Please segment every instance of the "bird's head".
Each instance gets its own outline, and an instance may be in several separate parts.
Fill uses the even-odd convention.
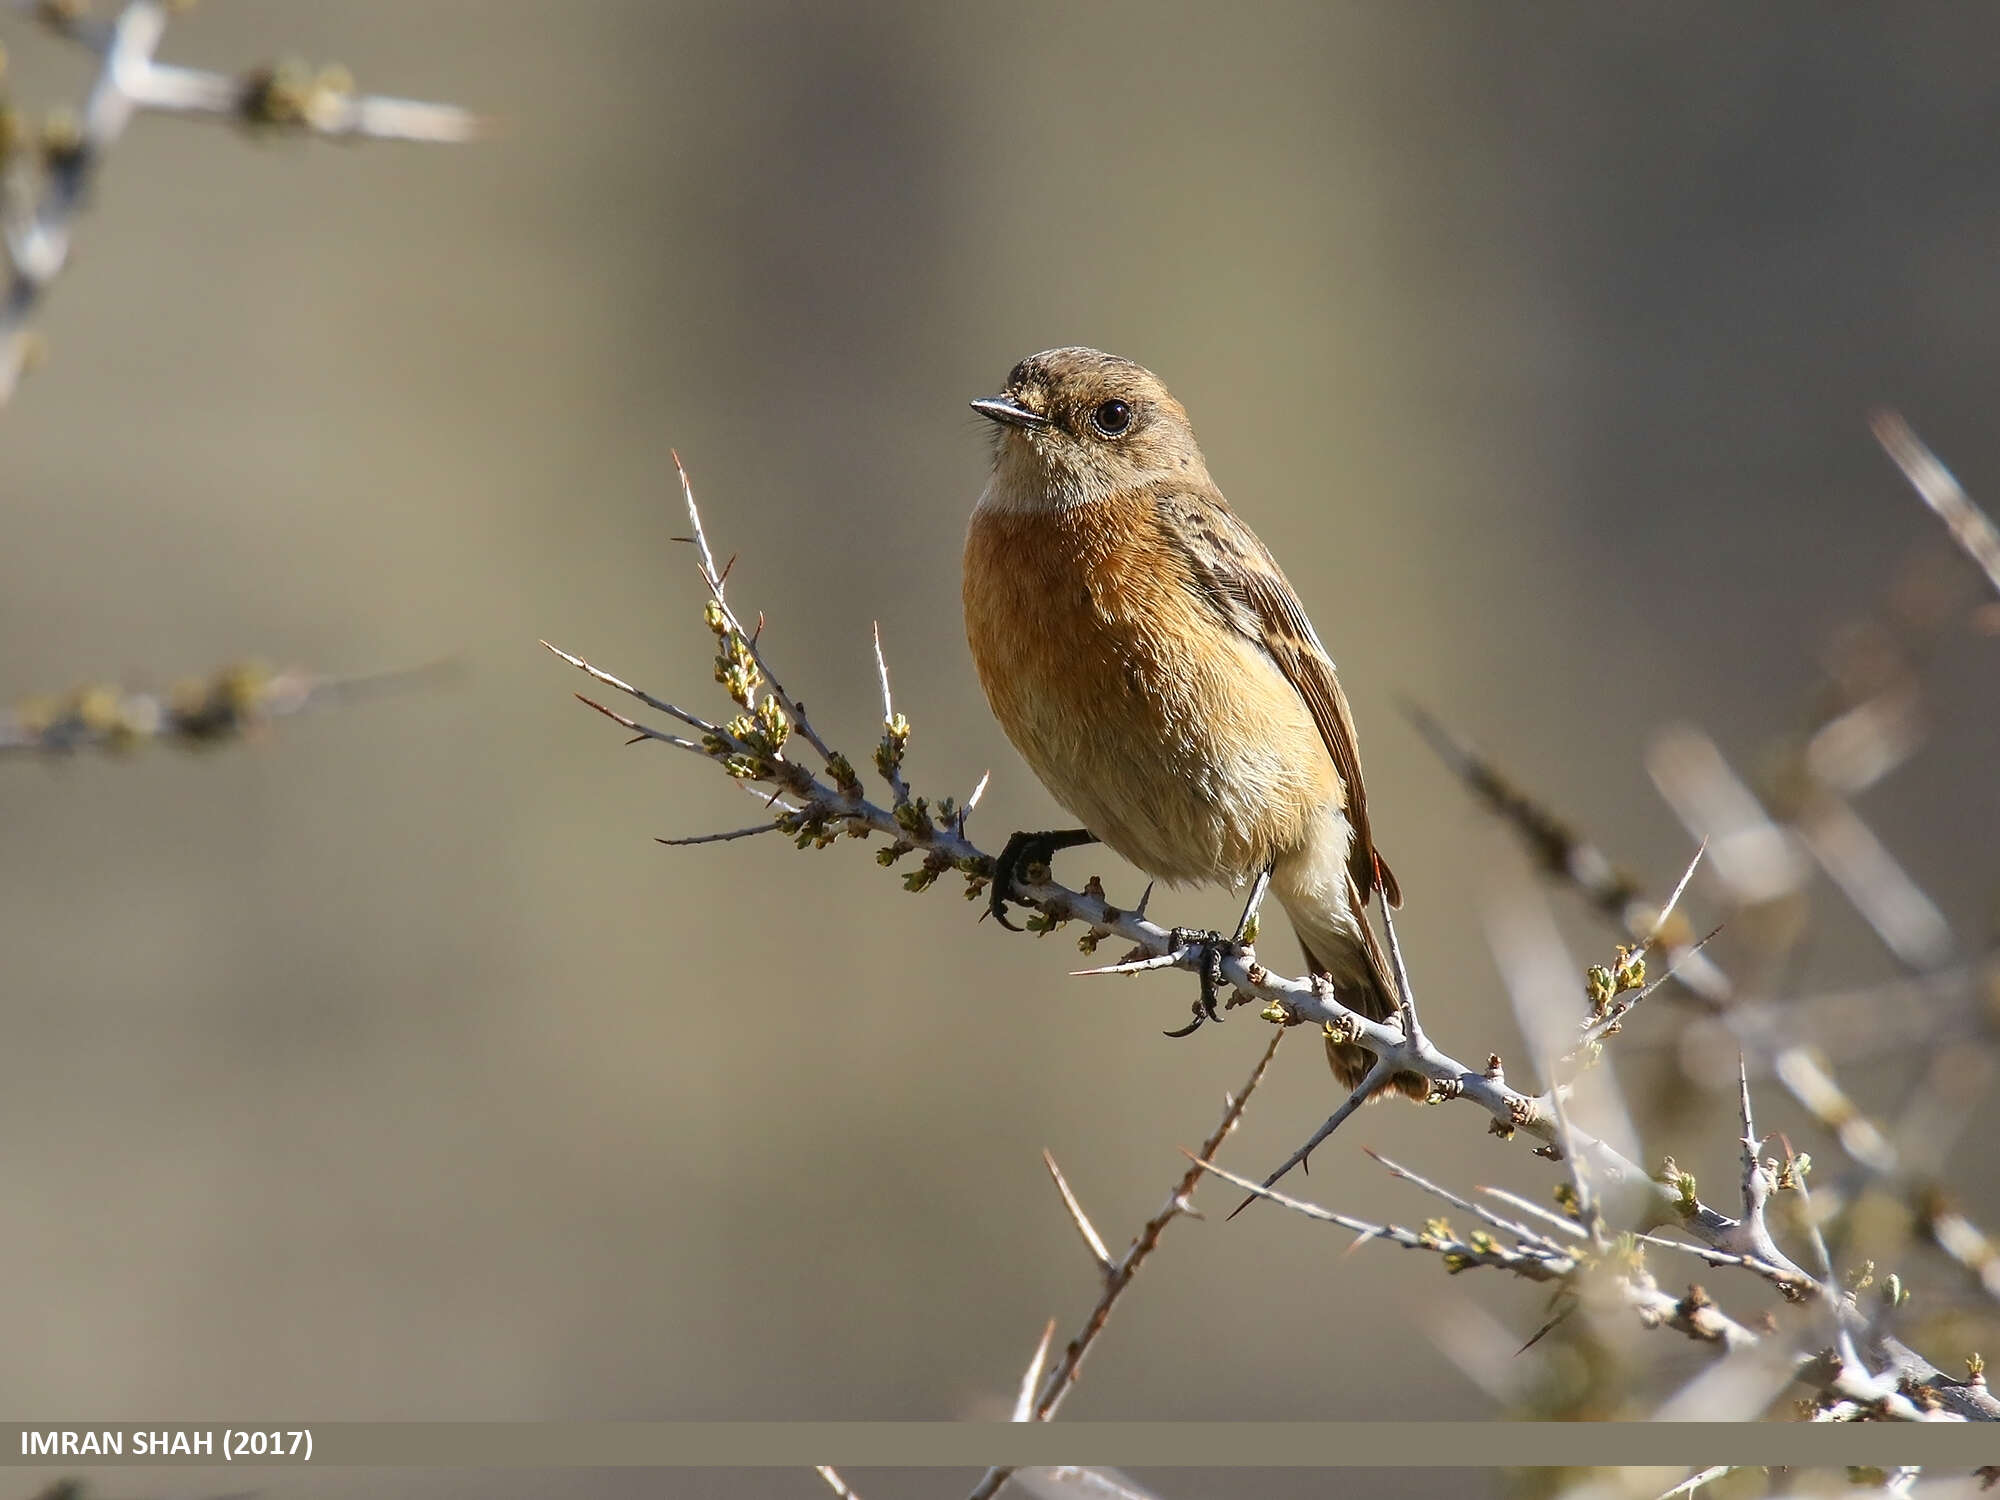
[[[1001,393],[969,404],[996,424],[994,476],[983,503],[1013,510],[1084,504],[1166,477],[1206,484],[1208,475],[1186,413],[1155,374],[1133,362],[1089,348],[1067,347],[1037,353],[1014,366]]]

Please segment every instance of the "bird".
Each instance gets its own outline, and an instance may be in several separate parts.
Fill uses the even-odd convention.
[[[1212,480],[1185,410],[1150,369],[1093,348],[1051,348],[1016,363],[999,394],[969,403],[995,426],[991,475],[972,512],[964,551],[963,601],[968,643],[984,694],[1004,732],[1048,790],[1082,828],[1015,834],[995,864],[989,908],[1003,922],[1019,873],[1079,844],[1102,843],[1153,879],[1172,885],[1264,883],[1289,916],[1309,968],[1346,1006],[1377,1022],[1398,1017],[1397,986],[1363,909],[1372,895],[1400,907],[1400,885],[1375,848],[1352,713],[1331,659],[1278,563]],[[1374,1063],[1365,1048],[1328,1036],[1328,1062],[1343,1087],[1358,1088]],[[1185,1033],[1212,1017],[1224,939],[1203,933],[1204,997]],[[1399,1073],[1373,1090],[1423,1097],[1424,1079]]]

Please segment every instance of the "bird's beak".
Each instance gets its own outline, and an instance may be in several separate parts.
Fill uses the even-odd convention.
[[[973,400],[969,404],[976,411],[997,423],[1027,429],[1045,428],[1049,425],[1049,419],[1027,408],[1010,397],[1004,395]]]

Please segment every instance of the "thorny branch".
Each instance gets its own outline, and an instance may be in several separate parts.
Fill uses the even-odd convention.
[[[1050,1333],[1045,1333],[1024,1383],[1015,1420],[1049,1421],[1077,1378],[1084,1357],[1103,1330],[1115,1306],[1174,1219],[1194,1212],[1191,1200],[1203,1174],[1230,1133],[1234,1131],[1251,1097],[1262,1081],[1285,1033],[1276,1031],[1241,1089],[1225,1098],[1223,1114],[1198,1153],[1189,1153],[1191,1162],[1161,1209],[1143,1225],[1122,1256],[1113,1262],[1052,1161],[1045,1156],[1067,1208],[1097,1262],[1105,1283],[1097,1302],[1053,1369],[1041,1379],[1031,1402],[1028,1394],[1046,1357]],[[995,1467],[972,1490],[967,1500],[991,1500],[1014,1471]]]
[[[1646,1268],[1641,1242],[1693,1252],[1714,1263],[1743,1264],[1743,1259],[1646,1236],[1630,1236],[1615,1255],[1601,1260],[1579,1245],[1562,1242],[1516,1221],[1505,1220],[1378,1157],[1391,1172],[1468,1211],[1512,1236],[1512,1244],[1483,1229],[1460,1236],[1445,1218],[1431,1218],[1417,1231],[1392,1223],[1377,1223],[1338,1213],[1260,1185],[1212,1163],[1206,1169],[1249,1192],[1310,1218],[1347,1229],[1357,1236],[1356,1245],[1377,1239],[1399,1247],[1438,1254],[1451,1275],[1479,1267],[1506,1270],[1528,1280],[1557,1284],[1571,1297],[1582,1296],[1584,1277],[1605,1270],[1618,1297],[1646,1327],[1671,1327],[1701,1341],[1737,1348],[1755,1347],[1760,1336],[1719,1311],[1699,1286],[1691,1286],[1687,1296],[1678,1300],[1661,1291]]]
[[[1672,982],[1690,983],[1690,969],[1697,961],[1703,965],[1691,987],[1701,1000],[1716,1008],[1741,1043],[1756,1054],[1862,1170],[1902,1185],[1906,1207],[1927,1238],[1966,1269],[1988,1295],[2000,1300],[2000,1249],[1932,1184],[1908,1170],[1886,1131],[1857,1107],[1831,1073],[1817,1048],[1786,1036],[1784,1014],[1801,1010],[1740,997],[1725,973],[1700,954],[1710,937],[1675,948],[1656,936],[1651,946],[1666,947],[1672,964],[1659,978],[1648,981],[1642,959],[1648,943],[1620,948],[1613,965],[1593,967],[1587,980],[1602,1014],[1584,1032],[1579,1051],[1609,1037],[1637,1004]],[[1622,878],[1617,904],[1607,903],[1589,873],[1610,864],[1581,834],[1506,777],[1490,761],[1425,716],[1426,733],[1472,792],[1524,840],[1547,870],[1571,884],[1636,939],[1656,920],[1637,880]],[[1839,998],[1843,1007],[1868,1009],[1867,1044],[1874,1049],[1910,1030],[1901,1026],[1885,1033],[1878,1020],[1884,1009],[1917,1004],[1913,981]],[[1978,974],[1964,968],[1940,971],[1923,982],[1926,1003],[1937,1007],[1977,984]],[[1824,1190],[1820,1218],[1829,1218],[1851,1194],[1836,1186]],[[1660,934],[1690,931],[1676,921],[1655,927]]]
[[[1562,1239],[1496,1214],[1377,1156],[1393,1175],[1414,1184],[1501,1231],[1477,1228],[1461,1236],[1444,1217],[1428,1219],[1420,1230],[1360,1219],[1285,1195],[1210,1162],[1206,1170],[1302,1216],[1350,1230],[1359,1244],[1374,1240],[1438,1255],[1450,1275],[1478,1268],[1496,1269],[1557,1287],[1557,1321],[1579,1305],[1620,1307],[1643,1329],[1669,1329],[1732,1354],[1761,1351],[1780,1333],[1774,1321],[1760,1332],[1727,1314],[1702,1285],[1693,1282],[1678,1298],[1661,1288],[1647,1262],[1649,1246],[1690,1254],[1712,1265],[1736,1265],[1769,1274],[1754,1258],[1630,1232],[1603,1244],[1578,1242],[1581,1226],[1567,1225]],[[1821,1392],[1821,1420],[1854,1420],[1866,1417],[1912,1421],[2000,1420],[2000,1405],[1987,1394],[1982,1380],[1951,1381],[1892,1339],[1883,1338],[1871,1353],[1883,1369],[1871,1373],[1852,1336],[1845,1331],[1834,1350],[1808,1350],[1797,1337],[1787,1341],[1781,1357],[1793,1377]],[[1858,1330],[1866,1319],[1851,1302],[1837,1309],[1844,1330]]]
[[[1721,846],[1710,867],[1733,902],[1754,914],[1800,898],[1810,855],[1917,978],[1853,993],[1785,1002],[1743,992],[1712,964],[1693,971],[1685,949],[1671,969],[1833,1138],[1853,1165],[1845,1180],[1822,1187],[1817,1218],[1833,1220],[1875,1185],[1893,1191],[1915,1231],[1960,1265],[1985,1296],[2000,1301],[2000,1245],[1966,1217],[1934,1180],[1933,1170],[1970,1116],[1974,1096],[2000,1065],[1992,1027],[1992,995],[2000,995],[2000,967],[1991,956],[1954,963],[1952,939],[1942,917],[1845,800],[1907,760],[1922,742],[1923,707],[1920,666],[1928,638],[1952,615],[1928,587],[1914,602],[1907,588],[1884,601],[1883,620],[1848,629],[1835,642],[1808,736],[1786,745],[1763,799],[1735,777],[1712,741],[1685,727],[1662,734],[1650,758],[1656,781],[1692,831]],[[1515,831],[1544,868],[1580,890],[1595,907],[1636,937],[1647,912],[1637,880],[1606,876],[1613,863],[1568,824],[1428,716],[1413,710],[1419,726],[1476,797]],[[1900,1131],[1872,1120],[1839,1084],[1821,1047],[1804,1038],[1845,1024],[1869,1056],[1887,1047],[1928,1047],[1934,1056]],[[1995,528],[1944,468],[1893,413],[1875,421],[1875,435],[1973,561],[1992,577]],[[1593,990],[1613,970],[1592,970]],[[1776,927],[1796,935],[1796,921]]]
[[[906,890],[923,891],[952,871],[964,876],[968,898],[980,896],[991,877],[994,860],[965,836],[965,811],[948,798],[935,805],[905,791],[885,806],[870,799],[850,759],[828,745],[772,675],[757,636],[747,631],[723,597],[724,582],[701,528],[699,514],[683,471],[683,488],[710,597],[706,620],[719,645],[715,674],[742,711],[726,724],[716,724],[643,690],[548,642],[548,649],[590,676],[698,733],[697,739],[651,726],[580,694],[579,699],[635,736],[711,759],[737,780],[775,788],[768,801],[775,826],[802,847],[824,848],[846,838],[887,837],[877,861],[887,867],[920,852],[921,863],[903,877]],[[1486,1112],[1495,1135],[1525,1134],[1543,1143],[1545,1156],[1559,1156],[1559,1128],[1550,1094],[1528,1094],[1509,1086],[1496,1060],[1477,1070],[1449,1055],[1420,1030],[1412,1039],[1398,1023],[1371,1020],[1344,1005],[1327,985],[1275,975],[1245,949],[1223,958],[1223,981],[1237,990],[1235,1005],[1263,999],[1268,1021],[1329,1027],[1377,1056],[1377,1072],[1414,1072],[1432,1081],[1434,1098],[1466,1101]],[[1135,945],[1131,959],[1199,974],[1203,959],[1198,947],[1134,911],[1111,904],[1095,882],[1078,892],[1048,878],[1020,888],[1019,897],[1040,914],[1028,926],[1043,934],[1072,921],[1085,924],[1087,949],[1114,935]],[[1572,1128],[1570,1136],[1600,1178],[1640,1186],[1654,1201],[1661,1222],[1678,1219],[1700,1238],[1729,1250],[1737,1222],[1705,1206],[1682,1207],[1674,1190],[1586,1132]],[[908,723],[898,714],[887,723],[874,755],[884,780],[900,770],[909,735]],[[794,732],[807,741],[823,768],[817,772],[785,752]]]
[[[1263,1001],[1262,1017],[1281,1027],[1310,1023],[1375,1055],[1370,1077],[1327,1123],[1315,1142],[1348,1117],[1375,1082],[1401,1072],[1428,1078],[1433,1102],[1462,1101],[1482,1110],[1496,1136],[1526,1135],[1545,1158],[1570,1160],[1578,1177],[1641,1207],[1626,1235],[1585,1230],[1583,1247],[1563,1244],[1523,1223],[1507,1222],[1508,1246],[1483,1229],[1468,1237],[1412,1232],[1316,1212],[1365,1236],[1443,1253],[1451,1270],[1487,1265],[1574,1284],[1601,1261],[1622,1258],[1621,1296],[1641,1320],[1730,1348],[1753,1347],[1761,1336],[1722,1313],[1699,1287],[1676,1299],[1658,1289],[1643,1268],[1644,1246],[1663,1245],[1759,1276],[1790,1301],[1832,1312],[1839,1348],[1791,1355],[1845,1417],[2000,1418],[1980,1379],[1952,1383],[1859,1315],[1777,1246],[1763,1220],[1780,1169],[1759,1159],[1743,1085],[1744,1178],[1740,1213],[1730,1215],[1696,1197],[1694,1179],[1671,1165],[1657,1178],[1567,1116],[1563,1082],[1532,1095],[1509,1085],[1497,1053],[1476,1069],[1447,1053],[1424,1032],[1391,924],[1389,946],[1402,982],[1402,1015],[1376,1022],[1348,1008],[1326,984],[1277,976],[1244,947],[1223,957],[1222,976],[1236,1006]],[[903,884],[917,892],[956,872],[974,900],[992,878],[994,863],[965,833],[971,804],[913,796],[901,772],[911,726],[889,699],[886,661],[876,653],[885,701],[874,768],[889,789],[886,804],[871,799],[851,760],[830,746],[770,670],[758,627],[749,630],[724,596],[727,567],[718,568],[683,468],[682,488],[708,598],[705,620],[718,645],[714,672],[740,712],[716,724],[545,642],[567,662],[692,733],[652,726],[580,694],[582,701],[633,735],[710,759],[747,786],[767,787],[772,825],[802,848],[825,848],[843,838],[883,838],[876,859],[886,867],[919,855]],[[1014,898],[1038,913],[1027,925],[1043,935],[1073,921],[1086,927],[1079,945],[1087,953],[1112,936],[1133,945],[1125,960],[1095,973],[1130,973],[1165,967],[1200,973],[1202,951],[1136,910],[1114,905],[1094,878],[1079,892],[1034,868],[1018,883]],[[1599,881],[1603,901],[1640,939],[1587,986],[1597,1007],[1582,1044],[1562,1062],[1582,1066],[1645,992],[1645,955],[1663,951],[1677,970],[1697,966],[1703,957],[1675,903],[1649,910],[1631,882]],[[1116,1263],[1056,1172],[1073,1219],[1108,1281],[1081,1334],[1042,1382],[1030,1415],[1045,1419],[1056,1407],[1120,1292],[1185,1200],[1242,1106],[1240,1095],[1172,1198]],[[1644,1233],[1671,1224],[1698,1243],[1687,1246]],[[1263,1197],[1283,1169],[1258,1184],[1223,1173]],[[795,737],[811,749],[807,761],[787,752]]]
[[[457,107],[360,94],[344,68],[328,67],[315,71],[294,63],[258,67],[237,78],[164,63],[155,58],[174,7],[168,0],[127,0],[109,22],[92,21],[79,0],[13,0],[13,9],[97,56],[100,65],[80,114],[54,113],[35,129],[0,96],[0,251],[7,283],[0,305],[0,406],[6,403],[38,350],[28,321],[69,260],[73,230],[98,168],[139,110],[226,119],[246,126],[342,138],[462,143],[480,133],[480,120]]]

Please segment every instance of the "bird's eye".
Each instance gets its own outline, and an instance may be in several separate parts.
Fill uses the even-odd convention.
[[[1127,431],[1131,421],[1131,409],[1125,401],[1111,398],[1097,406],[1092,415],[1092,423],[1100,433],[1108,437],[1115,437]]]

